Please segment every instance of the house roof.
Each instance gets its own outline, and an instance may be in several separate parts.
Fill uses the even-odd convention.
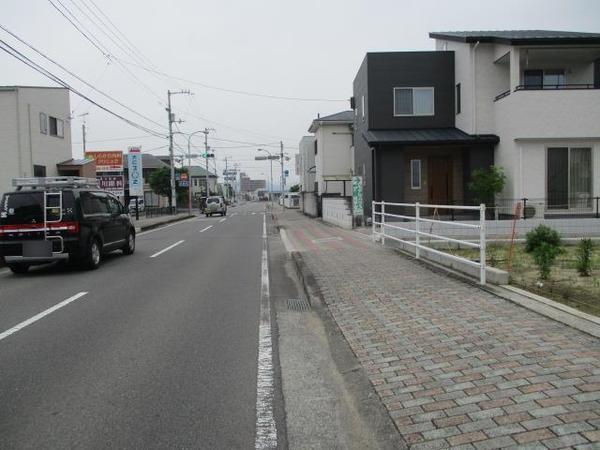
[[[146,153],[142,153],[142,165],[143,169],[159,169],[165,167],[169,167],[169,165],[165,163],[157,157],[151,154]],[[124,168],[128,168],[128,158],[124,154],[123,163]]]
[[[207,172],[206,169],[200,166],[191,166],[190,169],[190,175],[193,177],[205,177]],[[209,178],[217,178],[217,175],[209,171]]]
[[[363,133],[363,136],[369,144],[391,144],[414,145],[423,145],[458,144],[495,143],[499,142],[499,138],[494,135],[470,135],[456,128],[437,128],[435,129],[408,129],[386,130],[370,130]]]
[[[348,110],[325,116],[314,119],[309,128],[308,132],[314,133],[321,125],[325,125],[332,124],[330,125],[345,124],[352,124],[354,121],[354,111]]]
[[[551,45],[560,44],[595,44],[600,43],[600,33],[594,33],[563,31],[541,30],[503,30],[499,31],[463,31],[441,32],[431,32],[429,36],[435,39],[439,39],[470,43],[480,42],[485,43],[497,43],[513,45],[518,45],[547,44]]]
[[[95,160],[91,159],[70,159],[65,161],[57,163],[57,166],[72,167],[78,167],[86,165],[86,164],[95,163]]]

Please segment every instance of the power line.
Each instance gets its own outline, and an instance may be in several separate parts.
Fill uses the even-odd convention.
[[[32,60],[1,39],[0,40],[0,49],[17,59],[58,84],[68,89],[75,94],[83,98],[92,104],[127,123],[132,126],[155,136],[164,138],[165,136],[160,133],[135,122],[123,116],[100,104],[71,86],[59,77],[54,74]]]
[[[182,81],[186,83],[194,84],[204,88],[224,92],[241,95],[264,98],[279,100],[310,102],[347,102],[348,99],[315,98],[307,98],[299,97],[283,96],[246,91],[220,87],[193,80],[188,79],[168,74],[159,70],[152,69],[132,62],[123,61],[123,63],[133,65],[145,71],[152,72],[171,79]]]
[[[23,44],[45,59],[50,62],[95,91],[136,115],[162,128],[166,128],[164,125],[138,112],[97,88],[68,69],[39,50],[11,31],[1,24],[0,23],[0,28],[9,34]]]

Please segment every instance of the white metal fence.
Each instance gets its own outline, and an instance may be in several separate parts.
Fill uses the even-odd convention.
[[[486,284],[486,247],[485,212],[486,208],[484,204],[477,206],[437,205],[414,203],[395,203],[382,201],[378,202],[372,201],[372,235],[374,240],[379,238],[383,246],[386,238],[414,247],[416,259],[420,259],[422,250],[479,268],[480,284]],[[479,261],[475,261],[435,249],[429,246],[422,245],[421,237],[427,237],[473,248],[478,248],[480,252]],[[463,240],[429,232],[422,231],[422,226],[424,224],[436,224],[449,225],[479,230],[479,238],[477,242]],[[423,217],[422,210],[446,210],[479,211],[479,224],[434,219],[435,215],[424,214],[429,217]],[[389,233],[387,229],[394,229],[409,233],[413,240],[402,239]],[[414,229],[402,225],[407,223],[414,223]],[[414,210],[414,216],[403,212]],[[399,209],[403,214],[395,213]]]

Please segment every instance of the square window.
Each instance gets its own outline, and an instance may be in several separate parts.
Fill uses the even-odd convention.
[[[417,88],[394,88],[394,116],[429,116],[434,115],[434,87],[419,87]]]
[[[48,130],[48,134],[52,136],[59,137],[64,137],[64,121],[51,116],[49,116],[48,119],[48,123],[49,125]]]

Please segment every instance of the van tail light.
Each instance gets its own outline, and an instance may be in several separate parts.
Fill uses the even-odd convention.
[[[17,224],[13,225],[0,225],[0,234],[18,233],[37,232],[44,231],[44,227],[43,224]],[[80,225],[79,221],[65,221],[48,224],[48,231],[65,231],[69,234],[78,234],[80,230]]]
[[[64,221],[60,222],[48,224],[48,231],[65,231],[69,234],[78,234],[80,230],[80,221]]]

